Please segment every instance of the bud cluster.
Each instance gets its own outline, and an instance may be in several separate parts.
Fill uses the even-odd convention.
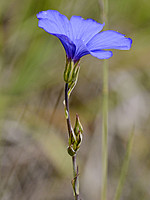
[[[74,156],[79,149],[82,141],[83,128],[79,119],[79,117],[80,116],[76,115],[76,120],[75,125],[73,130],[72,128],[69,138],[69,145],[67,149],[70,156]]]

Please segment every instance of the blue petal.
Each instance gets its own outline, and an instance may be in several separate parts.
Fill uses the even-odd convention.
[[[72,27],[70,23],[70,22],[67,17],[59,13],[58,11],[54,10],[46,10],[48,11],[43,11],[37,14],[37,18],[39,19],[39,27],[43,29],[51,34],[60,34],[65,35],[71,39],[72,41],[73,37],[73,34]]]
[[[110,51],[98,50],[94,50],[96,51],[92,51],[89,53],[93,56],[98,58],[99,59],[107,59],[113,56],[113,53]]]
[[[90,54],[89,50],[87,48],[83,42],[82,40],[78,40],[78,39],[74,41],[76,46],[76,51],[75,52],[74,59],[73,57],[74,62],[78,61],[80,58],[88,54]]]
[[[114,31],[109,30],[97,34],[91,39],[87,45],[87,47],[91,50],[109,49],[113,49],[128,50],[131,48],[132,40],[129,38],[125,38],[125,35],[122,34]]]
[[[70,20],[70,22],[72,26],[73,31],[74,39],[78,39],[82,40],[85,44],[96,34],[101,31],[104,25],[104,24],[97,23],[97,22],[92,19],[88,19],[86,20],[79,16],[72,16]]]
[[[41,19],[39,22],[39,27],[43,28],[44,30],[53,35],[59,38],[63,45],[65,49],[67,56],[69,59],[72,58],[73,58],[75,51],[76,48],[74,43],[65,35],[61,34],[58,34],[57,31],[56,32],[53,25],[53,34],[51,31],[51,24],[50,20],[46,19]]]
[[[67,59],[73,59],[75,53],[76,47],[74,43],[66,36],[62,35],[54,35],[59,38],[65,49],[67,57],[69,58]]]
[[[72,37],[71,25],[70,24],[69,20],[65,16],[60,14],[58,11],[53,10],[49,10],[47,11],[43,11],[38,14],[37,15],[37,16],[39,20],[39,24],[38,24],[40,28],[42,28],[47,32],[59,38],[62,43],[64,47],[68,58],[73,58],[75,51],[76,48],[74,44],[69,37],[69,36]]]

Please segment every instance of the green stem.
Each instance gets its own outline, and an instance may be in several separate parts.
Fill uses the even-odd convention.
[[[102,185],[101,198],[102,200],[106,200],[107,198],[107,185],[108,167],[108,92],[109,94],[108,85],[108,71],[109,73],[108,66],[108,61],[106,60],[104,60],[103,67],[103,99],[102,112],[103,117],[102,122]],[[103,0],[103,22],[105,22],[105,30],[109,29],[108,28],[108,0]]]
[[[76,153],[73,157],[72,155],[73,171],[73,188],[75,200],[79,200],[79,182],[78,171],[78,167],[76,161]],[[69,107],[68,89],[68,83],[66,83],[65,88],[65,104],[67,112],[67,123],[69,138],[71,134],[71,128],[72,130],[70,118]]]
[[[106,200],[107,198],[107,177],[108,169],[107,171],[108,165],[108,62],[106,61],[104,61],[103,68],[103,112],[102,129],[102,200]]]
[[[74,189],[74,192],[75,200],[79,200],[79,182],[78,171],[78,167],[76,163],[76,153],[73,157],[72,155],[73,170],[74,182],[74,187],[73,185]]]
[[[70,137],[71,131],[71,124],[70,119],[69,106],[68,92],[68,83],[66,83],[65,88],[65,104],[67,112],[67,124],[69,137]]]
[[[105,26],[104,29],[107,30],[108,28],[108,0],[103,0],[103,22],[105,22]]]

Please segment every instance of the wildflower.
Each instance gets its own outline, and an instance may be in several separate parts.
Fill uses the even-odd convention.
[[[75,63],[80,60],[80,58],[88,54],[89,54],[100,59],[108,59],[113,55],[112,51],[108,51],[108,49],[128,50],[131,48],[132,40],[124,35],[115,31],[109,30],[101,32],[105,24],[98,23],[92,19],[86,19],[86,20],[79,16],[72,16],[70,20],[65,16],[61,14],[55,10],[46,10],[48,11],[43,11],[37,14],[37,18],[39,19],[39,27],[44,29],[47,32],[54,36],[58,37],[65,49],[68,60],[72,60]]]

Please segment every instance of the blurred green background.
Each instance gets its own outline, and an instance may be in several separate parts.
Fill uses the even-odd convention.
[[[92,18],[101,23],[102,9],[102,2],[97,0],[4,0],[0,0],[0,7],[0,127],[0,200],[65,200],[73,199],[71,184],[72,174],[72,167],[71,158],[67,153],[66,149],[67,145],[67,132],[63,105],[64,93],[63,71],[65,64],[65,52],[58,39],[48,34],[38,27],[37,13],[43,10],[53,9],[57,10],[69,18],[73,15],[79,15],[85,18]],[[134,142],[128,174],[121,200],[150,200],[150,194],[150,90],[150,67],[149,63],[150,51],[150,0],[114,0],[109,2],[109,26],[111,30],[118,31],[125,34],[133,39],[133,45],[131,51],[120,51],[114,50],[114,56],[109,59],[109,87],[110,91],[109,108],[109,163],[108,200],[112,200],[114,196],[127,143],[131,129],[135,125],[135,133]],[[81,58],[81,67],[78,83],[70,99],[70,104],[71,118],[74,124],[75,113],[78,113],[84,128],[84,134],[83,143],[78,154],[78,160],[80,168],[80,186],[82,199],[89,200],[99,200],[101,187],[101,122],[102,114],[101,110],[102,104],[102,69],[103,61],[99,60],[89,55]]]

